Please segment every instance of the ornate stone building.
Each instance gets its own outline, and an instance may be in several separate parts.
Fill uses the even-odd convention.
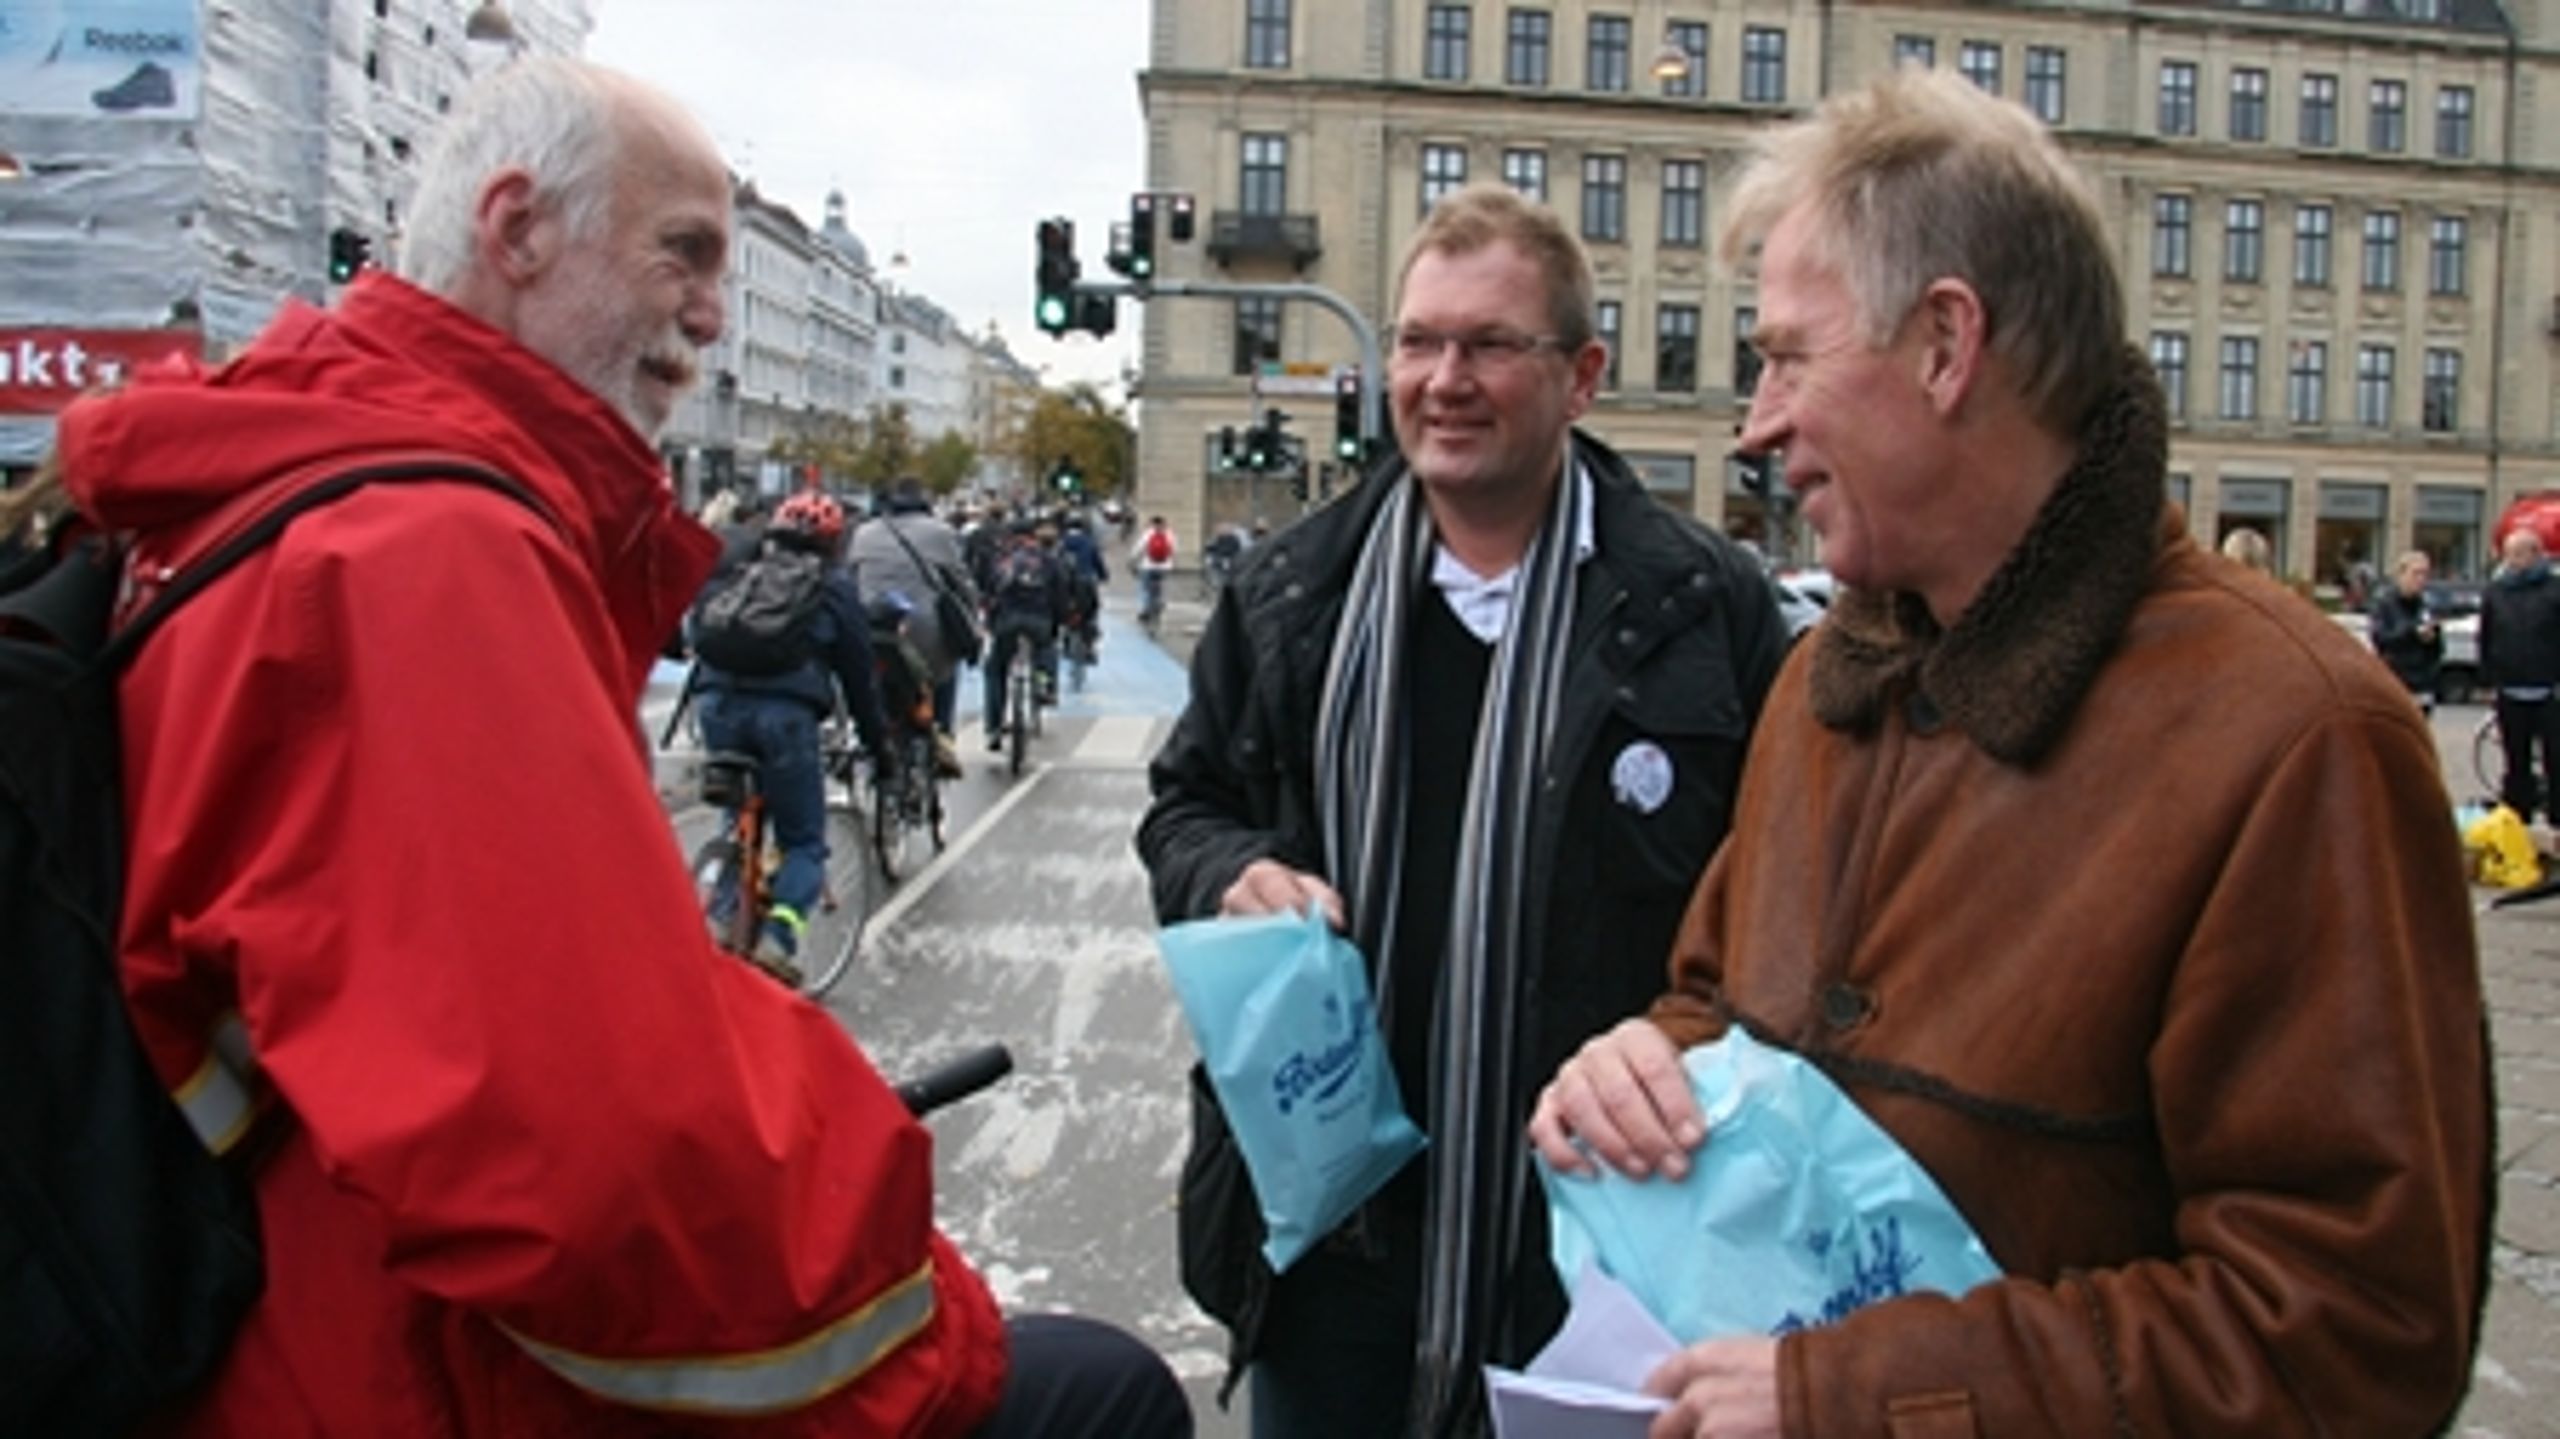
[[[1784,541],[1784,523],[1726,459],[1749,382],[1753,290],[1712,263],[1721,206],[1754,130],[1899,62],[1947,65],[2042,115],[2089,173],[2111,214],[2135,342],[2159,361],[2179,415],[2170,488],[2206,541],[2244,523],[2269,532],[2284,572],[2330,584],[2348,562],[2423,546],[2449,575],[2481,574],[2488,523],[2513,495],[2560,482],[2560,0],[2077,0],[2073,3],[1871,4],[1822,0],[1157,0],[1144,95],[1150,186],[1198,196],[1199,242],[1158,248],[1164,277],[1313,283],[1343,296],[1381,326],[1391,313],[1395,260],[1433,198],[1467,181],[1499,180],[1546,199],[1585,237],[1600,278],[1600,323],[1616,355],[1591,427],[1628,455],[1661,499],[1739,534]],[[1214,470],[1214,432],[1276,403],[1318,455],[1330,448],[1331,403],[1256,394],[1261,368],[1322,369],[1357,356],[1348,327],[1315,305],[1190,299],[1151,302],[1144,317],[1142,500],[1196,532],[1275,501]]]

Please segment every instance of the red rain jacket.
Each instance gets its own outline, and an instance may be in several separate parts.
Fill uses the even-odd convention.
[[[990,1413],[1004,1373],[1002,1325],[984,1285],[933,1226],[931,1140],[830,1017],[712,947],[651,780],[633,715],[652,657],[711,562],[717,544],[676,510],[655,454],[618,416],[544,360],[419,289],[369,275],[330,314],[292,304],[243,356],[214,373],[161,372],[66,412],[60,442],[73,493],[101,524],[139,533],[131,577],[143,594],[294,472],[323,473],[389,454],[456,454],[518,478],[548,511],[463,483],[377,485],[313,512],[186,607],[145,648],[121,692],[131,868],[120,942],[124,979],[147,1048],[209,1142],[253,1145],[269,1280],[214,1385],[161,1429],[203,1435],[959,1434]]]

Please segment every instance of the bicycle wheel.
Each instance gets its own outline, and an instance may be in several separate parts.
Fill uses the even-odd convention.
[[[897,741],[902,763],[894,779],[884,783],[875,768],[871,785],[871,842],[880,877],[892,885],[906,877],[914,868],[926,830],[925,796],[937,785],[932,768],[934,762],[931,741],[922,735],[906,734]]]
[[[718,944],[736,954],[751,954],[756,921],[753,906],[739,902],[740,846],[734,829],[725,827],[697,848],[690,865],[697,901]]]
[[[2472,761],[2475,774],[2487,798],[2494,802],[2504,794],[2505,757],[2493,710],[2475,729],[2472,746]]]
[[[1032,690],[1031,665],[1019,658],[1028,654],[1028,645],[1025,641],[1017,644],[1017,659],[1010,672],[1008,686],[1008,761],[1010,774],[1019,777],[1026,763],[1031,710],[1035,697]]]
[[[827,809],[824,835],[828,850],[825,885],[815,912],[809,916],[796,958],[803,977],[798,991],[813,1000],[826,995],[850,969],[859,952],[862,932],[874,908],[871,851],[865,837],[863,817],[857,808],[831,801]]]

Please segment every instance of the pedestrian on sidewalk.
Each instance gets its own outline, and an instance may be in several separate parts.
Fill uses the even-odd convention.
[[[2440,685],[2444,644],[2441,623],[2428,604],[2426,588],[2431,575],[2431,560],[2425,552],[2414,550],[2404,553],[2395,564],[2394,583],[2375,596],[2369,611],[2369,636],[2375,650],[2420,705],[2422,713],[2432,714]]]
[[[118,696],[129,844],[118,959],[136,1030],[202,1136],[250,1168],[263,1225],[265,1286],[209,1385],[148,1425],[155,1435],[645,1436],[698,1431],[911,1436],[1188,1434],[1182,1393],[1152,1353],[1107,1325],[1048,1317],[1008,1327],[984,1281],[935,1225],[932,1140],[830,1015],[714,948],[630,725],[652,661],[714,559],[714,537],[677,509],[653,440],[721,331],[735,191],[716,144],[674,100],[619,73],[565,59],[521,58],[485,77],[441,125],[407,211],[401,275],[361,274],[328,311],[289,301],[248,349],[217,371],[154,370],[61,416],[64,479],[88,522],[127,535],[135,603],[212,543],[307,484],[392,455],[452,466],[453,479],[370,484],[311,511],[176,612],[123,674]]]
[[[2204,553],[2166,508],[2169,421],[2160,382],[2126,335],[2114,244],[2090,187],[2041,120],[1950,72],[1903,69],[1766,132],[1727,201],[1723,258],[1755,266],[1761,370],[1740,447],[1780,457],[1840,592],[1790,660],[1755,737],[1732,834],[1686,912],[1666,994],[1583,1048],[1541,1097],[1531,1133],[1559,1171],[1681,1176],[1717,1148],[1679,1061],[1682,1049],[1738,1028],[1817,1064],[1932,1177],[2004,1272],[1962,1296],[1890,1296],[1787,1336],[1704,1338],[1656,1368],[1645,1387],[1674,1402],[1655,1434],[2255,1435],[2443,1433],[2469,1382],[2487,1285],[2493,1154],[2481,984],[2466,886],[2429,728],[2358,642],[2308,605],[2270,602],[2263,584]]]
[[[2501,801],[2529,823],[2539,816],[2560,824],[2560,697],[2560,588],[2536,530],[2521,524],[2509,532],[2502,545],[2502,564],[2482,594],[2479,637],[2482,676],[2491,693],[2505,761]]]

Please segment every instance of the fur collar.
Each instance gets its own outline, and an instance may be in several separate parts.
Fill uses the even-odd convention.
[[[1987,753],[2008,764],[2033,765],[2060,737],[2148,586],[2165,508],[2166,431],[2162,393],[2146,359],[2128,346],[2120,375],[2083,424],[2077,460],[2021,540],[1950,630],[1940,631],[1917,595],[1843,590],[1817,634],[1810,678],[1813,713],[1828,727],[1869,734],[1906,688],[1914,688]]]

